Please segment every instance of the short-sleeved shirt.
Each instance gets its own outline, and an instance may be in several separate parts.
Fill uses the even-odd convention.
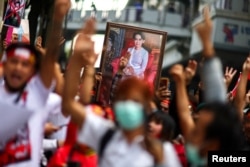
[[[21,159],[12,160],[6,159],[7,160],[3,166],[14,167],[25,167],[30,166],[35,167],[39,167],[40,159],[40,153],[42,144],[44,123],[47,118],[48,113],[42,111],[46,104],[48,96],[49,96],[50,90],[44,86],[39,75],[35,75],[28,83],[20,97],[19,101],[16,104],[15,101],[18,97],[20,93],[19,92],[15,93],[11,93],[6,90],[4,83],[0,84],[0,101],[26,108],[35,113],[31,117],[28,122],[25,126],[20,128],[15,136],[7,142],[4,148],[4,155],[0,153],[0,156],[4,157],[11,149],[9,148],[17,148],[14,152],[14,150],[10,151],[16,156]],[[3,160],[0,157],[0,164]]]
[[[147,167],[154,166],[154,159],[151,154],[150,154],[143,148],[141,143],[143,140],[143,136],[138,136],[132,143],[128,144],[121,130],[117,130],[108,143],[104,150],[102,159],[100,163],[100,167],[129,167],[143,167]],[[99,150],[99,144],[103,136],[107,131],[107,130],[111,128],[115,125],[110,121],[98,116],[91,111],[91,107],[86,107],[86,118],[83,126],[78,134],[78,141],[85,144],[89,146],[95,150]]]
[[[47,137],[50,139],[65,140],[66,136],[67,128],[67,124],[69,123],[70,119],[70,117],[65,117],[62,113],[62,108],[61,106],[62,100],[61,96],[60,96],[55,93],[50,93],[47,104],[46,105],[46,112],[49,112],[49,114],[48,118],[46,122],[49,122],[56,126],[60,127],[61,128],[57,131],[53,133],[49,136]]]

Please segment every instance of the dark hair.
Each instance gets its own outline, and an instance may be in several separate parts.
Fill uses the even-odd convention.
[[[215,103],[211,103],[205,104],[200,112],[209,112],[213,114],[213,119],[209,124],[206,129],[206,133],[205,138],[208,139],[215,139],[219,140],[220,146],[220,150],[237,150],[242,149],[244,138],[243,136],[242,125],[240,118],[235,108],[229,104],[225,104],[217,102],[213,102]]]
[[[140,35],[143,40],[145,40],[145,37],[144,33],[137,31],[139,32],[134,32],[133,35],[133,39],[135,39],[136,35]]]
[[[23,48],[28,50],[32,52],[30,53],[33,53],[35,57],[35,65],[34,65],[36,72],[38,72],[40,68],[41,56],[39,52],[35,49],[35,47],[29,44],[25,43],[17,42],[18,43],[13,43],[9,45],[6,49],[6,59],[8,59],[8,54],[13,54],[13,52],[11,52],[18,48]],[[19,92],[17,97],[14,102],[14,103],[18,103],[18,102],[20,99],[23,93],[27,83],[25,83],[20,89],[19,87]],[[6,80],[6,84],[8,84],[7,82]]]
[[[150,121],[154,121],[158,124],[161,124],[162,126],[162,131],[160,133],[160,140],[165,141],[169,141],[173,140],[174,136],[175,126],[175,122],[172,117],[167,114],[160,111],[156,111],[158,112],[151,113],[148,117],[148,123],[152,122]]]
[[[41,59],[41,55],[40,54],[36,49],[35,47],[27,43],[16,42],[18,43],[13,43],[9,45],[6,49],[6,57],[8,60],[8,54],[12,54],[10,52],[18,48],[23,48],[28,50],[32,52],[35,56],[35,68],[36,72],[38,72],[40,68]]]

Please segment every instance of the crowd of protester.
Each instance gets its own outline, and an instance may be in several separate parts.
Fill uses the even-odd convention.
[[[1,80],[0,91],[0,104],[7,103],[0,110],[7,112],[15,107],[21,111],[25,109],[33,113],[22,127],[18,127],[10,138],[0,138],[0,166],[17,167],[35,167],[39,166],[58,167],[125,167],[129,166],[134,167],[170,167],[207,166],[208,151],[250,150],[250,92],[246,90],[250,68],[250,57],[247,57],[242,67],[240,78],[233,92],[227,89],[236,73],[233,68],[226,68],[226,73],[222,72],[222,64],[216,55],[211,38],[213,27],[208,8],[204,8],[204,21],[198,24],[195,28],[200,38],[203,49],[201,63],[191,59],[186,66],[175,64],[170,68],[168,81],[176,86],[171,91],[168,83],[161,85],[153,93],[146,82],[134,76],[118,81],[116,89],[114,89],[111,106],[105,107],[95,102],[92,97],[95,84],[101,82],[101,74],[96,72],[94,66],[97,56],[94,50],[94,43],[91,39],[91,35],[95,33],[96,21],[92,18],[86,21],[79,34],[68,62],[68,67],[63,75],[57,62],[60,46],[64,41],[62,34],[62,26],[64,18],[70,7],[70,0],[55,0],[54,8],[46,48],[43,48],[41,37],[37,37],[35,44],[31,44],[14,41],[4,48],[0,69]],[[187,87],[195,75],[199,64],[201,79],[197,93],[191,98],[188,93]],[[120,63],[120,68],[124,67],[123,63]]]

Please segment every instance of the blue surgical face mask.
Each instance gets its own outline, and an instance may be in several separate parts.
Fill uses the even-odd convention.
[[[191,166],[206,166],[207,162],[206,158],[201,157],[199,154],[198,148],[191,144],[186,144],[186,153],[188,161],[191,163]]]
[[[142,125],[144,121],[144,113],[143,106],[139,103],[132,101],[120,101],[115,103],[114,107],[116,119],[121,128],[127,130],[132,130]]]

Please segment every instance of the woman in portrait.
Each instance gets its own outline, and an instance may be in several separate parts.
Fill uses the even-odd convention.
[[[125,69],[124,70],[125,75],[132,75],[142,79],[144,78],[144,72],[147,66],[149,55],[148,51],[143,47],[143,45],[145,41],[145,37],[143,33],[141,32],[135,32],[133,35],[134,42],[134,46],[129,48],[128,48],[127,52],[125,56],[126,57],[128,58],[128,63]]]

